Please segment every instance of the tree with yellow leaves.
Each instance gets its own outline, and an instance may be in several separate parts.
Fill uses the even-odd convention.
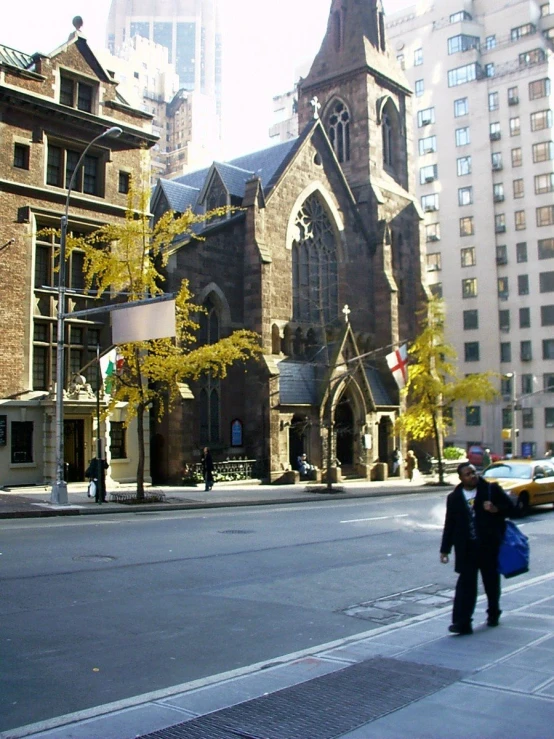
[[[188,281],[184,280],[176,297],[176,337],[129,343],[118,347],[124,365],[113,381],[107,414],[121,401],[127,402],[127,423],[136,416],[138,433],[137,500],[144,500],[145,437],[144,432],[144,413],[151,407],[157,407],[160,416],[171,409],[179,398],[179,384],[187,380],[196,380],[205,373],[223,379],[232,364],[256,357],[261,351],[258,334],[245,330],[239,330],[213,344],[198,347],[196,336],[200,326],[195,318],[203,309],[193,303]],[[68,242],[69,249],[77,247],[84,251],[85,286],[99,297],[108,292],[114,300],[136,301],[163,295],[165,279],[163,275],[174,239],[188,236],[201,239],[195,231],[195,226],[227,213],[227,209],[218,209],[203,215],[194,215],[190,209],[180,216],[168,211],[153,225],[149,212],[149,194],[145,188],[137,189],[131,184],[126,218],[123,224],[107,224],[85,237]]]
[[[408,382],[403,392],[407,398],[407,410],[398,418],[397,426],[405,435],[415,440],[434,439],[438,463],[439,481],[444,484],[444,473],[441,443],[444,434],[451,426],[450,418],[445,417],[444,411],[452,407],[455,402],[473,403],[477,401],[490,402],[499,394],[490,380],[495,374],[491,372],[473,374],[463,377],[458,376],[455,366],[456,354],[454,348],[445,341],[444,314],[444,305],[442,300],[434,297],[426,306],[422,330],[409,348]]]

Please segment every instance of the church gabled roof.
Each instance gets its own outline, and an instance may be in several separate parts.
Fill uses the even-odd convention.
[[[191,207],[193,211],[197,210],[204,196],[214,171],[218,173],[224,185],[232,197],[244,198],[246,183],[254,177],[259,177],[265,194],[274,185],[277,177],[300,139],[292,140],[237,158],[228,162],[215,162],[209,167],[194,171],[175,178],[171,180],[161,179],[153,194],[153,203],[157,200],[157,187],[162,189],[171,208],[178,212],[184,212],[181,208]]]
[[[279,401],[281,405],[313,405],[317,404],[317,381],[316,374],[317,366],[312,363],[305,362],[288,359],[283,359],[277,363],[279,374]]]
[[[185,185],[177,185],[173,180],[160,179],[159,184],[166,198],[170,210],[173,210],[179,213],[183,213],[189,208],[193,209],[197,201],[199,190],[193,187]]]

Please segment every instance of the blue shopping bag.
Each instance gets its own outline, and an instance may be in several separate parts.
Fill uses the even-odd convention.
[[[504,536],[500,547],[498,559],[498,571],[507,578],[511,578],[529,571],[530,550],[528,537],[511,521],[507,520]]]

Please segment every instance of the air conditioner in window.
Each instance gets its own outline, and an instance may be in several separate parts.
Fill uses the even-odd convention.
[[[492,168],[495,171],[499,171],[503,169],[503,165],[500,163],[493,163]]]
[[[430,183],[434,181],[435,179],[436,178],[433,175],[425,177],[425,181],[426,183]]]
[[[428,204],[430,205],[426,205],[424,209],[427,212],[432,212],[437,210],[437,206],[433,204]]]
[[[501,136],[501,133],[498,131],[494,132],[491,132],[490,135],[490,139],[491,141],[500,140]]]
[[[432,123],[431,119],[428,119],[426,118],[421,120],[421,125],[424,126],[429,125]]]
[[[505,233],[506,231],[506,226],[504,225],[499,225],[495,227],[495,233]]]
[[[427,241],[435,242],[439,240],[439,236],[435,234],[432,234],[428,236]]]
[[[505,196],[501,194],[498,194],[494,195],[494,202],[497,203],[502,202],[505,200]]]
[[[435,149],[432,147],[428,147],[423,150],[423,154],[435,153]]]
[[[513,96],[508,99],[508,104],[511,106],[519,104],[519,97],[517,96]]]

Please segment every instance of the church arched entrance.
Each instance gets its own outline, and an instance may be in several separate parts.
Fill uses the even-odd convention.
[[[336,456],[342,467],[352,465],[354,461],[354,415],[349,398],[343,396],[339,402],[335,410],[336,453]]]
[[[304,453],[308,453],[305,447],[306,440],[305,436],[306,428],[306,422],[304,418],[294,415],[289,428],[289,461],[291,468],[295,470],[298,469],[298,457]]]
[[[391,419],[387,417],[382,417],[379,422],[378,445],[378,454],[380,462],[389,463],[392,452],[393,427]]]

